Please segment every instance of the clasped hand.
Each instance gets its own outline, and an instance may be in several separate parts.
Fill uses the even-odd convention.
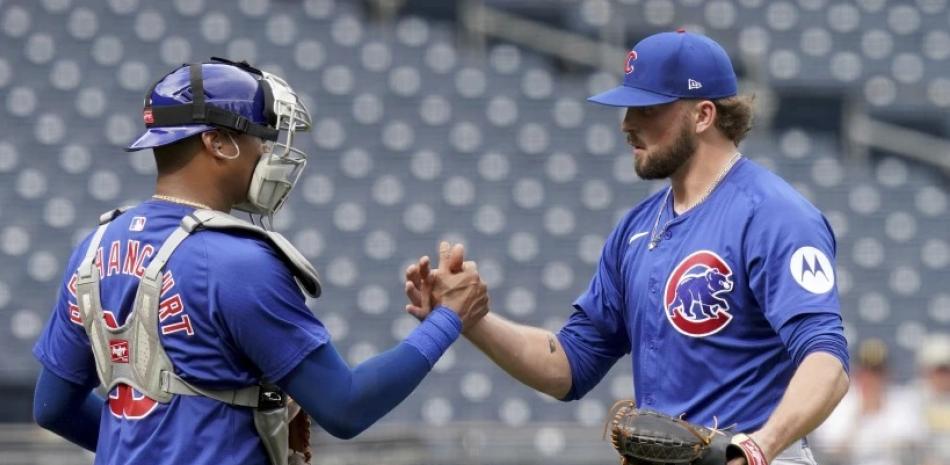
[[[409,266],[406,271],[405,291],[410,302],[406,307],[406,311],[420,320],[425,319],[433,308],[441,305],[448,308],[457,314],[462,322],[463,332],[471,328],[489,312],[489,298],[486,285],[480,278],[475,261],[464,261],[464,247],[460,244],[451,245],[444,241],[439,244],[439,262],[436,269],[431,270],[429,256],[422,256],[417,263]]]

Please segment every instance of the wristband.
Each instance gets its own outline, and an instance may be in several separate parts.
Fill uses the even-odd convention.
[[[459,317],[451,310],[440,305],[434,309],[418,327],[403,341],[417,349],[428,361],[431,368],[448,348],[461,334],[462,323]]]

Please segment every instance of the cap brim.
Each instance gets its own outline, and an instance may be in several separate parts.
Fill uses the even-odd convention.
[[[166,145],[209,130],[215,129],[215,127],[210,125],[189,125],[183,126],[155,127],[147,129],[142,135],[124,150],[131,152]]]
[[[604,105],[619,107],[639,107],[657,105],[668,103],[678,100],[679,97],[665,95],[637,88],[624,86],[622,85],[612,89],[601,93],[588,98],[588,101]]]

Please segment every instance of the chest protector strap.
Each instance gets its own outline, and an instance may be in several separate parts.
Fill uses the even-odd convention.
[[[303,290],[311,297],[316,298],[321,295],[321,286],[318,273],[309,261],[282,235],[273,231],[268,231],[256,225],[224,213],[212,210],[196,210],[190,215],[183,218],[181,228],[190,232],[199,229],[235,229],[253,233],[265,240],[276,250],[290,267]]]
[[[313,297],[319,296],[321,289],[316,269],[283,236],[223,213],[210,210],[197,210],[182,219],[181,223],[159,248],[141,277],[131,312],[122,327],[112,328],[106,325],[100,299],[100,277],[96,257],[102,238],[109,223],[128,208],[120,208],[100,216],[100,225],[93,236],[78,269],[77,298],[81,313],[83,326],[89,338],[101,383],[109,390],[121,383],[129,385],[150,398],[162,403],[170,402],[174,395],[194,395],[208,397],[231,405],[255,408],[255,423],[273,465],[287,463],[287,427],[288,415],[285,396],[273,386],[257,385],[231,390],[217,390],[201,388],[186,381],[174,373],[173,366],[162,346],[158,333],[159,306],[165,265],[178,246],[193,232],[200,229],[236,229],[253,232],[269,242],[292,268],[296,278],[305,291]]]

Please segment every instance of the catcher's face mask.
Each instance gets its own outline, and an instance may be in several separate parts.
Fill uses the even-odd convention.
[[[269,98],[265,98],[265,108],[278,133],[271,143],[265,143],[265,149],[255,169],[248,192],[247,201],[234,207],[250,213],[271,216],[281,207],[297,181],[306,163],[306,154],[292,145],[296,131],[308,131],[311,127],[311,118],[308,111],[290,86],[282,79],[272,74],[261,71],[261,81]]]
[[[209,63],[186,65],[177,69],[154,84],[146,95],[143,115],[147,131],[126,150],[133,151],[166,145],[211,129],[224,128],[261,138],[265,141],[263,153],[254,170],[245,202],[235,206],[238,210],[269,217],[279,210],[297,181],[306,163],[306,154],[293,146],[295,132],[309,130],[311,126],[310,114],[294,90],[281,78],[253,67],[245,62],[235,62],[213,56]]]

